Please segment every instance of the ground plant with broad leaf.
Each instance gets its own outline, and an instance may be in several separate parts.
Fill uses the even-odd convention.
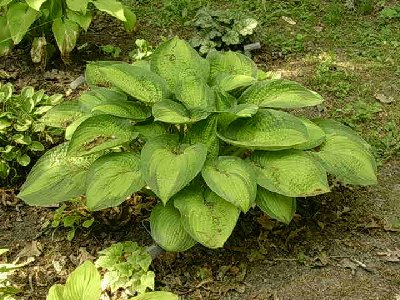
[[[211,51],[204,59],[186,42],[178,38],[174,38],[159,46],[151,56],[149,62],[142,61],[138,64],[107,62],[90,65],[88,74],[93,88],[73,103],[58,105],[46,113],[47,124],[66,128],[66,142],[50,150],[37,162],[20,191],[19,197],[29,204],[44,206],[61,202],[80,195],[85,195],[88,208],[95,211],[119,205],[132,194],[141,190],[154,193],[159,200],[150,215],[151,234],[156,243],[168,251],[184,251],[198,243],[210,248],[222,247],[233,231],[241,212],[245,213],[257,206],[269,216],[285,223],[290,222],[296,210],[296,198],[314,196],[329,192],[328,174],[347,184],[367,186],[377,183],[375,161],[368,144],[351,129],[333,120],[309,119],[293,114],[294,109],[320,105],[324,101],[320,95],[295,82],[284,79],[271,79],[248,57],[239,53]]]
[[[45,150],[45,146],[56,142],[62,133],[62,130],[51,128],[42,123],[40,119],[45,113],[55,105],[62,101],[62,95],[57,94],[50,96],[46,95],[43,90],[35,91],[33,87],[24,87],[20,93],[15,93],[12,83],[0,84],[0,181],[1,179],[0,187],[7,186],[21,178],[24,174],[23,169],[30,165],[32,158],[36,158]]]
[[[63,58],[67,59],[70,52],[75,48],[78,37],[81,31],[87,31],[92,21],[94,11],[98,10],[108,14],[123,22],[124,27],[128,31],[133,31],[136,21],[136,16],[131,10],[120,1],[116,0],[25,0],[23,1],[15,0],[0,1],[0,55],[7,55],[11,50],[14,45],[18,45],[26,37],[32,40],[31,56],[33,61],[39,63],[46,57],[49,43],[52,43],[54,39]]]
[[[258,21],[256,19],[247,17],[239,13],[234,13],[228,10],[218,10],[212,9],[205,7],[207,8],[201,8],[197,13],[193,21],[189,22],[191,26],[195,27],[196,31],[190,42],[192,46],[198,49],[201,54],[206,54],[211,51],[217,49],[228,49],[251,42],[254,37],[255,31],[258,25]]]

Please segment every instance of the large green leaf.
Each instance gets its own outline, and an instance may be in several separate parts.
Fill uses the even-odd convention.
[[[215,105],[214,92],[207,84],[203,79],[196,76],[188,76],[179,82],[176,87],[175,94],[177,99],[186,106],[187,109],[192,110],[197,110],[210,111],[214,109]]]
[[[167,134],[167,128],[162,123],[158,122],[152,122],[150,123],[143,123],[135,125],[135,129],[139,134],[139,138],[144,140],[147,141],[161,135]]]
[[[97,87],[90,90],[90,91],[85,93],[81,95],[78,101],[83,111],[88,112],[86,113],[91,113],[96,106],[102,105],[110,103],[121,102],[125,102],[129,99],[125,93],[110,89],[101,87]]]
[[[296,198],[289,197],[275,193],[269,191],[261,187],[259,187],[257,192],[257,196],[256,201],[258,207],[272,218],[282,222],[286,224],[290,223],[296,211]]]
[[[68,19],[62,20],[60,17],[53,22],[52,26],[52,30],[57,43],[57,45],[63,57],[68,57],[68,55],[74,48],[76,44],[79,33],[79,25],[76,23]]]
[[[124,23],[124,27],[127,32],[132,32],[135,27],[136,23],[136,17],[135,13],[126,6],[124,6],[124,15],[126,19],[126,20]]]
[[[64,290],[64,286],[60,284],[54,284],[49,290],[48,294],[46,298],[46,300],[64,300],[63,296]]]
[[[135,101],[108,101],[108,103],[101,104],[94,107],[92,110],[93,113],[96,114],[100,113],[107,114],[123,118],[131,119],[137,121],[143,121],[151,116],[151,109],[139,102]]]
[[[209,114],[206,112],[197,110],[193,112],[189,110],[181,103],[170,100],[165,100],[160,102],[155,103],[152,108],[152,113],[155,119],[155,120],[167,123],[178,124],[188,124],[197,122],[203,119],[206,119]]]
[[[125,62],[113,61],[91,61],[93,62],[89,62],[86,66],[85,73],[85,78],[86,82],[90,85],[105,86],[109,86],[110,82],[104,78],[104,76],[100,70],[101,68],[110,66],[118,64],[126,64]]]
[[[293,146],[294,149],[302,150],[306,150],[314,148],[322,144],[325,139],[325,133],[321,128],[311,121],[305,118],[300,118],[303,122],[307,129],[308,135],[309,135],[309,139],[304,143],[297,145]]]
[[[68,151],[69,155],[85,155],[111,148],[122,145],[135,139],[138,135],[131,121],[110,115],[97,115],[89,118],[82,122],[77,128],[73,134],[71,140]]]
[[[179,300],[178,296],[173,294],[169,292],[161,291],[157,291],[155,292],[151,292],[145,293],[135,297],[128,299],[131,300]]]
[[[92,12],[89,11],[84,14],[75,11],[69,10],[67,10],[67,15],[68,19],[76,23],[83,29],[86,31],[87,31],[92,21],[93,16]]]
[[[151,56],[151,70],[155,72],[165,79],[173,92],[180,81],[189,76],[197,76],[207,81],[209,74],[209,63],[204,59],[185,41],[176,37],[159,46]]]
[[[219,74],[224,73],[228,75],[243,75],[255,78],[257,78],[257,67],[253,61],[248,57],[240,53],[231,51],[225,52],[212,51],[208,53],[207,59],[210,64],[210,81],[214,82]]]
[[[326,134],[327,135],[337,135],[344,136],[352,140],[357,143],[362,144],[367,150],[371,150],[371,146],[359,135],[353,130],[349,127],[344,125],[339,122],[333,120],[325,119],[315,119],[317,120],[313,120]]]
[[[92,164],[87,173],[86,185],[87,187],[86,193],[87,201],[86,203],[89,209],[93,211],[116,206],[120,204],[128,197],[142,188],[145,184],[145,183],[141,176],[140,167],[140,157],[138,154],[130,152],[121,152],[119,153],[110,153],[100,157]]]
[[[114,65],[103,67],[99,69],[104,78],[111,83],[133,97],[146,103],[151,104],[165,100],[169,95],[166,81],[156,74],[143,68],[133,66],[126,64],[114,64]]]
[[[124,22],[128,21],[127,20],[125,16],[123,4],[119,1],[115,0],[94,0],[96,1],[91,1],[95,6],[98,10],[105,12],[114,17]]]
[[[202,120],[192,125],[185,135],[185,142],[189,144],[203,143],[207,146],[208,152],[208,157],[217,157],[219,152],[219,141],[217,135],[217,129],[218,117],[214,114],[204,120]]]
[[[8,27],[14,44],[19,44],[25,35],[28,31],[30,27],[34,22],[40,15],[40,13],[34,9],[31,8],[27,3],[18,2],[10,5],[7,10],[7,15],[6,13]]]
[[[165,204],[175,194],[183,188],[201,171],[207,155],[207,147],[203,144],[198,143],[193,145],[179,144],[177,136],[169,135],[165,135],[157,137],[145,144],[141,152],[141,169],[143,177],[148,185]]]
[[[48,1],[46,0],[26,0],[26,3],[33,9],[37,11],[40,11],[40,8],[44,2]]]
[[[240,118],[234,121],[220,129],[218,134],[220,138],[229,143],[237,146],[255,149],[270,150],[279,150],[292,147],[308,141],[308,134],[307,129],[302,120],[288,113],[275,110],[263,109],[258,111],[255,115],[249,118]]]
[[[84,115],[72,122],[71,124],[66,127],[65,132],[64,139],[70,141],[74,133],[81,123],[88,119],[89,118],[93,116],[89,114],[85,114],[87,115]]]
[[[254,77],[246,75],[233,75],[226,73],[221,73],[216,77],[215,84],[223,91],[229,92],[230,91],[247,87],[253,84],[257,81]]]
[[[173,205],[171,200],[165,206],[160,203],[153,208],[150,217],[150,221],[151,235],[155,242],[167,251],[178,252],[186,251],[197,243],[185,230],[181,222],[181,217],[179,212]]]
[[[13,41],[7,24],[7,20],[6,16],[0,16],[0,56],[4,56],[7,55],[10,51],[13,45]]]
[[[292,81],[280,79],[274,79],[272,80],[266,80],[255,83],[244,92],[238,100],[239,103],[251,103],[261,106],[259,107],[282,108],[298,108],[317,105],[322,103],[324,100],[319,94],[306,88],[298,83]]]
[[[307,152],[296,150],[287,150],[283,151],[275,152],[257,151],[250,157],[256,168],[257,174],[257,183],[261,186],[271,191],[290,197],[300,197],[313,196],[329,192],[329,187],[325,170],[315,158]]]
[[[20,190],[18,197],[31,205],[45,206],[69,200],[74,197],[81,195],[85,192],[85,184],[86,172],[91,164],[99,155],[94,155],[82,157],[67,156],[68,143],[65,143],[52,149],[44,154],[37,162],[32,169]]]
[[[86,14],[87,7],[89,2],[89,0],[66,0],[67,7],[71,10],[74,11],[81,12],[84,14]]]
[[[333,175],[346,184],[363,185],[372,185],[377,183],[377,179],[376,175],[377,169],[375,160],[372,154],[365,148],[364,144],[346,136],[332,134],[328,134],[326,140],[320,147],[319,151],[314,154],[320,159],[327,172]]]
[[[221,156],[214,162],[205,165],[202,171],[202,175],[205,181],[212,191],[225,200],[231,203],[242,210],[243,212],[247,212],[253,203],[254,203],[257,191],[257,186],[255,173],[252,167],[246,162],[237,157],[227,156]]]
[[[101,293],[101,278],[99,273],[93,263],[89,261],[85,261],[85,262],[74,270],[69,276],[65,285],[64,289],[63,298],[66,300],[99,300]]]
[[[185,229],[196,241],[209,248],[213,249],[222,247],[231,234],[235,226],[240,213],[240,210],[235,206],[219,197],[218,195],[208,190],[204,191],[199,187],[189,187],[177,194],[174,198],[174,206],[180,211],[182,223]]]
[[[53,107],[48,111],[46,113],[40,120],[43,123],[48,126],[63,128],[67,127],[73,122],[81,117],[85,114],[82,110],[78,102],[67,101]]]

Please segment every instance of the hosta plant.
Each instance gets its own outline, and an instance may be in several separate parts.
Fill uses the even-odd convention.
[[[201,8],[197,13],[194,19],[191,23],[196,29],[196,33],[190,41],[191,45],[199,49],[200,53],[205,54],[215,49],[223,49],[238,45],[242,45],[245,43],[250,42],[258,23],[255,19],[243,16],[242,14],[234,13],[229,10],[215,10],[208,8]]]
[[[31,55],[34,62],[40,62],[46,54],[46,45],[51,41],[53,36],[63,58],[67,58],[69,53],[74,49],[79,35],[82,30],[87,31],[91,23],[93,16],[93,12],[97,10],[105,12],[123,22],[125,29],[132,32],[136,22],[135,14],[118,0],[8,0],[4,0],[0,2],[0,56],[8,54],[14,45],[19,44],[28,33],[33,39]]]
[[[45,151],[45,144],[50,144],[54,142],[54,138],[62,133],[59,129],[53,130],[40,122],[40,118],[50,109],[56,104],[60,103],[62,99],[61,95],[54,95],[50,96],[46,95],[43,90],[36,91],[31,87],[25,87],[19,94],[15,93],[13,85],[9,83],[5,84],[0,84],[0,183],[0,187],[8,185],[23,175],[21,172],[23,168],[29,166],[32,157],[37,157],[39,153]]]
[[[210,248],[222,247],[232,232],[240,214],[256,206],[275,219],[289,223],[295,213],[297,197],[314,196],[329,192],[328,173],[348,184],[367,185],[376,184],[376,165],[368,144],[350,128],[331,120],[311,120],[292,114],[290,110],[322,104],[323,100],[320,95],[295,82],[283,79],[270,79],[246,56],[233,52],[211,52],[205,60],[185,41],[175,38],[159,46],[152,55],[149,63],[133,64],[105,62],[91,66],[91,83],[101,82],[104,87],[92,89],[73,104],[62,104],[49,111],[46,116],[51,125],[65,126],[69,141],[50,150],[37,162],[18,195],[30,205],[49,205],[84,193],[89,210],[98,210],[118,205],[133,193],[142,190],[151,191],[160,199],[150,215],[151,235],[162,248],[169,251],[183,251],[198,243]]]

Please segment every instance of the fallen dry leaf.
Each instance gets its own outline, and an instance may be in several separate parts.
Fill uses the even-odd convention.
[[[388,250],[384,252],[378,252],[377,254],[378,256],[382,256],[382,259],[389,262],[400,262],[400,249],[392,250]]]
[[[375,95],[374,93],[374,96],[376,99],[382,103],[388,104],[394,102],[394,98],[391,96],[387,97],[386,95],[380,93],[376,93]]]
[[[296,21],[289,17],[284,16],[280,17],[286,22],[291,25],[295,25],[297,24]]]

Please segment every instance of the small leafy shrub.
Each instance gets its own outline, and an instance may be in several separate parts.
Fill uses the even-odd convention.
[[[19,44],[27,34],[32,31],[34,39],[32,47],[34,62],[41,62],[41,56],[36,54],[45,51],[46,44],[51,41],[50,35],[53,34],[57,45],[61,53],[62,57],[67,58],[69,53],[74,49],[78,37],[81,30],[87,31],[93,18],[93,10],[97,10],[105,12],[114,17],[122,21],[126,30],[130,31],[134,28],[136,21],[135,14],[127,7],[117,0],[26,0],[22,1],[16,0],[8,0],[4,1],[0,1],[0,56],[8,54],[13,46]]]
[[[153,48],[149,43],[149,42],[143,39],[137,39],[135,42],[136,49],[133,49],[133,50],[129,52],[129,57],[134,61],[136,61],[148,58],[153,52]]]
[[[0,247],[0,299],[5,300],[15,300],[17,299],[13,297],[21,291],[13,285],[8,278],[12,272],[20,267],[21,267],[25,264],[21,264],[19,265],[14,263],[10,263],[2,262],[1,256],[3,255],[9,251],[8,249],[1,249]]]
[[[201,8],[197,13],[194,20],[190,23],[196,27],[197,31],[196,35],[190,40],[191,45],[196,48],[198,48],[201,54],[206,54],[212,50],[217,49],[228,49],[233,46],[238,45],[242,45],[247,42],[249,42],[253,35],[258,23],[255,19],[246,17],[228,10],[215,10],[208,8]]]
[[[72,205],[67,207],[68,206],[64,203],[56,210],[53,216],[53,220],[51,223],[51,228],[57,228],[62,227],[68,230],[67,236],[67,240],[71,241],[74,239],[77,228],[88,228],[92,226],[94,219],[80,204],[79,198],[75,201],[71,201]]]
[[[51,205],[82,194],[86,194],[86,204],[91,211],[119,205],[133,193],[143,189],[154,193],[161,201],[153,209],[150,216],[151,234],[155,241],[167,251],[184,251],[198,242],[209,248],[222,247],[233,231],[241,211],[245,213],[255,205],[272,217],[286,223],[290,222],[296,210],[296,197],[309,197],[329,192],[328,173],[348,184],[369,185],[376,183],[376,164],[369,145],[351,129],[333,120],[311,120],[293,115],[288,110],[322,104],[323,97],[295,82],[283,79],[268,79],[268,74],[260,70],[250,58],[239,53],[212,51],[205,60],[185,41],[175,38],[160,45],[150,57],[150,62],[132,65],[124,63],[107,62],[90,65],[90,84],[100,83],[108,87],[95,87],[75,102],[56,106],[46,114],[52,125],[70,124],[66,129],[69,141],[50,150],[36,163],[18,196],[30,205]]]
[[[18,94],[14,94],[14,89],[12,84],[0,84],[0,178],[3,184],[9,184],[22,176],[21,168],[26,167],[30,164],[32,157],[45,150],[45,145],[54,142],[54,138],[63,131],[51,129],[40,122],[40,117],[43,115],[56,104],[60,103],[62,96],[60,95],[46,96],[43,90],[36,91],[31,87],[26,87]]]
[[[155,276],[154,272],[148,270],[152,261],[151,257],[144,247],[140,247],[137,243],[131,242],[126,242],[122,243],[117,243],[99,252],[100,256],[96,261],[95,264],[98,268],[102,268],[106,270],[103,280],[102,286],[109,288],[112,293],[116,292],[119,289],[124,289],[130,295],[145,293],[147,289],[154,290],[154,282]]]
[[[387,20],[400,19],[400,4],[398,4],[391,7],[387,7],[382,10],[379,14],[379,17],[384,20]]]
[[[55,284],[50,288],[46,300],[69,300],[73,299],[96,300],[100,300],[101,295],[107,287],[111,287],[111,291],[113,292],[120,288],[131,289],[130,296],[139,292],[138,296],[128,299],[133,300],[178,300],[177,296],[168,292],[146,292],[147,288],[154,289],[154,273],[147,270],[151,262],[151,258],[144,248],[132,242],[126,242],[122,243],[117,243],[99,252],[101,255],[94,265],[91,261],[86,261],[72,272],[69,276],[65,285]],[[103,279],[96,266],[107,269]],[[119,297],[118,299],[127,299]]]

